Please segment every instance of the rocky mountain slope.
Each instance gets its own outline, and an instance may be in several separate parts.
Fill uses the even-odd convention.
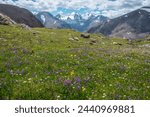
[[[90,30],[90,27],[95,25],[99,23],[108,19],[108,18],[101,15],[97,15],[97,16],[91,14],[87,19],[83,18],[81,15],[76,13],[77,14],[74,14],[73,18],[68,17],[67,19],[62,19],[61,15],[60,14],[56,15],[56,17],[63,21],[64,21],[70,25],[72,29],[73,29],[83,32],[88,30],[89,28]]]
[[[29,11],[26,9],[11,5],[5,4],[0,4],[0,13],[9,17],[17,23],[23,24],[27,25],[31,27],[43,27],[42,23]]]
[[[108,36],[114,37],[118,37],[131,39],[142,38],[148,34],[149,34],[150,30],[150,12],[146,11],[148,10],[140,9],[139,9],[124,15],[107,21],[101,22],[99,25],[91,27],[88,31],[90,33],[101,33]]]
[[[5,25],[16,24],[16,22],[15,22],[7,16],[0,13],[0,24]]]
[[[72,29],[74,29],[79,31],[83,31],[84,29],[84,23],[85,21],[80,14],[75,14],[73,18],[67,17],[69,18],[62,20],[64,21],[70,25]]]
[[[66,28],[70,29],[71,28],[66,22],[62,21],[55,17],[51,14],[47,12],[41,12],[37,14],[36,17],[42,22],[45,27],[50,28],[65,28],[68,29]]]
[[[108,18],[101,15],[96,15],[98,16],[92,15],[91,15],[86,19],[84,19],[81,15],[76,13],[72,18],[68,16],[68,18],[64,19],[62,15],[58,14],[55,16],[54,17],[51,13],[47,12],[39,12],[36,16],[36,18],[40,20],[45,27],[49,28],[53,28],[57,29],[58,28],[71,29],[69,28],[74,29],[78,31],[85,32],[93,26],[97,25],[98,24],[103,21],[107,20]]]

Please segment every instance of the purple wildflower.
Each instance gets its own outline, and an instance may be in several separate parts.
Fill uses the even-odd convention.
[[[80,90],[81,90],[81,86],[77,86],[77,89]]]
[[[61,73],[62,71],[60,68],[57,72],[57,73]]]
[[[48,75],[51,75],[53,73],[49,72],[48,71]]]
[[[76,78],[76,82],[81,83],[81,79],[82,78],[78,77]]]
[[[25,70],[23,69],[22,68],[21,74],[24,75],[25,74]]]
[[[67,86],[71,85],[72,81],[73,80],[66,80],[65,79],[64,84]]]

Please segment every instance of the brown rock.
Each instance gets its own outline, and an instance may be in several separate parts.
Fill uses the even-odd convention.
[[[86,33],[82,33],[80,36],[84,38],[90,38],[90,34]]]

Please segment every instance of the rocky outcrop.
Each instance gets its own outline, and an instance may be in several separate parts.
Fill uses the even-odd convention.
[[[12,20],[12,19],[7,16],[0,13],[0,24],[5,25],[17,24],[16,23],[16,22]]]
[[[82,33],[80,36],[84,38],[90,38],[90,34],[86,33]]]
[[[24,24],[29,26],[30,27],[43,27],[42,23],[29,11],[26,9],[11,5],[5,4],[0,4],[0,13],[6,16],[7,16],[17,23],[20,24]]]

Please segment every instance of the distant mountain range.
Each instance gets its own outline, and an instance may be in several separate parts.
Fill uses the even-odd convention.
[[[44,26],[48,28],[56,28],[60,29],[61,28],[74,29],[82,32],[95,33],[101,33],[107,36],[114,37],[119,37],[123,38],[132,39],[142,38],[150,34],[150,7],[146,6],[121,16],[113,19],[110,19],[104,16],[100,15],[95,16],[95,15],[90,14],[88,18],[84,18],[79,14],[75,13],[73,17],[68,17],[65,19],[59,14],[55,16],[54,16],[48,12],[39,12],[38,14],[34,15],[29,11],[23,8],[18,7],[12,5],[0,4],[0,24],[14,24],[16,23],[28,25],[30,27],[44,27]]]
[[[139,9],[124,15],[119,17],[102,22],[95,26],[91,27],[88,31],[90,33],[101,33],[108,36],[113,37],[118,37],[132,39],[142,38],[150,33],[150,11],[149,13],[150,7],[144,7],[140,9]]]
[[[108,18],[101,15],[96,16],[94,15],[89,16],[89,18],[88,19],[84,19],[81,15],[76,13],[73,18],[68,17],[67,19],[63,19],[61,15],[59,14],[55,16],[54,16],[51,14],[47,12],[41,12],[37,14],[36,17],[42,22],[45,27],[50,28],[70,28],[80,31],[84,32],[88,30],[91,26],[96,25],[101,22],[108,19]]]
[[[17,23],[24,24],[25,24],[31,27],[43,27],[43,25],[30,11],[26,10],[26,9],[11,5],[1,4],[0,5],[0,13],[7,16]]]
[[[87,19],[85,19],[79,14],[75,14],[73,19],[69,18],[69,17],[65,20],[64,21],[68,23],[72,28],[78,30],[78,31],[82,31],[82,32],[86,31],[92,26],[96,25],[101,22],[107,20],[108,18],[101,15],[97,15],[97,16],[91,14]]]

